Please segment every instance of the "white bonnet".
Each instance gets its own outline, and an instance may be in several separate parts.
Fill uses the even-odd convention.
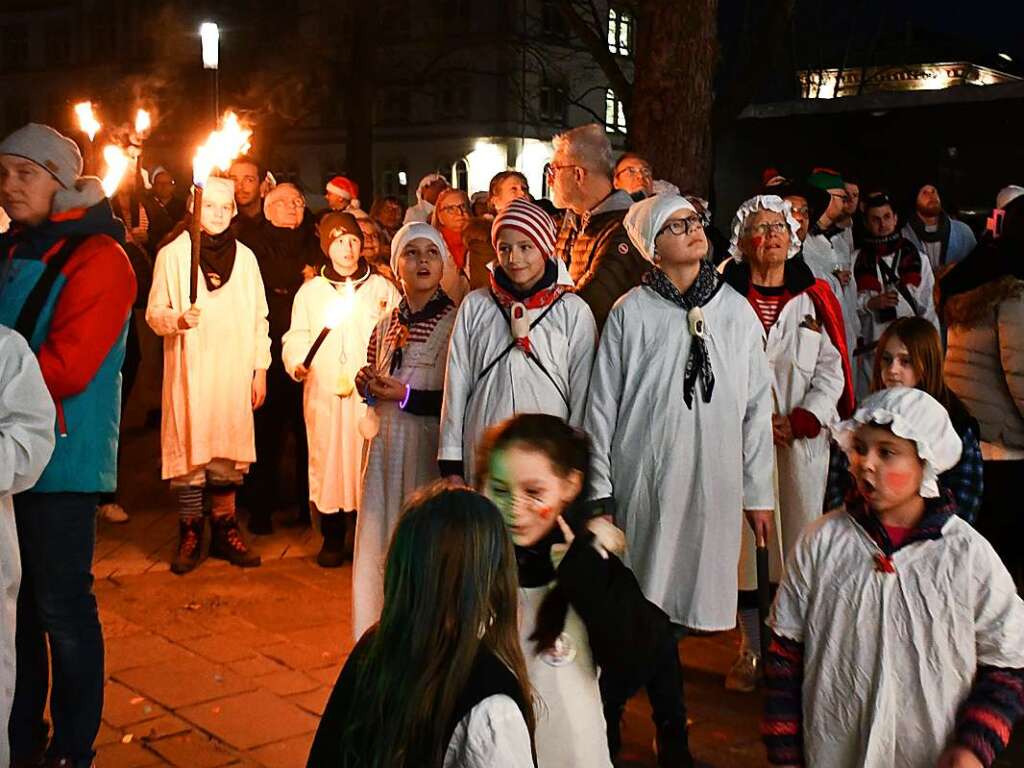
[[[798,235],[799,225],[793,217],[791,203],[775,195],[757,195],[743,203],[734,215],[729,250],[735,261],[743,261],[743,256],[739,247],[739,242],[744,230],[746,219],[757,211],[766,210],[783,214],[790,230],[790,243],[787,258],[791,258],[799,252],[801,245]]]
[[[698,213],[692,204],[686,199],[676,194],[656,194],[632,204],[624,218],[623,225],[631,241],[638,250],[648,261],[655,263],[654,242],[658,232],[676,211],[683,209]]]

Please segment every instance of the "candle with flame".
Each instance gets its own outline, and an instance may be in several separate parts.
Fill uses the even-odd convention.
[[[337,297],[329,304],[325,313],[324,326],[311,347],[303,362],[303,366],[308,370],[311,366],[314,358],[327,336],[350,312],[355,298],[355,289],[349,281],[345,286],[343,294]]]
[[[119,146],[110,144],[104,147],[103,155],[107,170],[101,182],[105,194],[108,198],[113,196],[117,190],[125,173],[129,166],[130,160],[126,152]]]
[[[78,120],[80,129],[89,137],[90,142],[94,141],[95,136],[100,129],[101,125],[96,118],[91,100],[78,103],[73,107]]]
[[[193,184],[194,190],[192,224],[190,229],[191,241],[190,301],[193,306],[197,299],[201,227],[202,196],[203,188],[209,176],[216,169],[227,171],[235,157],[247,151],[251,145],[252,130],[242,126],[236,114],[230,111],[223,116],[221,128],[209,134],[206,142],[198,148],[193,160]]]

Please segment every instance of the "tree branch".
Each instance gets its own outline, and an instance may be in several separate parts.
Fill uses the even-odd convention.
[[[594,32],[577,11],[570,0],[559,0],[559,7],[564,17],[574,32],[585,45],[608,80],[611,87],[621,102],[627,115],[631,113],[632,93],[632,85],[623,72],[614,54],[609,50],[605,39]]]

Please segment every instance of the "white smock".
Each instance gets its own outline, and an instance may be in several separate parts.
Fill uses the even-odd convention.
[[[498,694],[486,698],[471,709],[456,726],[447,746],[443,762],[443,768],[534,768],[529,731],[522,714],[514,700],[507,695]]]
[[[598,681],[598,672],[593,659],[586,627],[572,606],[568,608],[564,627],[556,648],[537,655],[535,642],[528,638],[535,632],[538,609],[553,585],[532,588],[519,587],[519,634],[530,682],[537,698],[535,738],[539,768],[612,768],[608,750],[606,726]]]
[[[365,403],[354,387],[355,376],[366,363],[368,340],[376,324],[391,313],[400,297],[393,284],[381,276],[371,273],[349,299],[350,303],[337,324],[326,336],[312,362],[304,383],[303,404],[309,455],[309,497],[321,514],[356,510],[359,500],[364,441],[357,425],[366,411]],[[328,308],[348,290],[344,283],[335,283],[320,274],[303,284],[295,295],[290,326],[282,341],[282,357],[286,372],[294,378],[296,369],[303,361],[323,328]]]
[[[845,249],[845,243],[839,235],[830,240],[823,234],[808,234],[803,246],[803,257],[814,276],[827,282],[838,301],[841,310],[848,352],[851,356],[856,347],[860,329],[860,319],[858,314],[857,291],[856,284],[852,276],[852,264],[849,251]],[[834,272],[837,267],[850,273],[850,278],[844,288]]]
[[[766,350],[772,377],[772,395],[776,414],[789,415],[795,407],[807,410],[817,418],[823,428],[817,437],[797,439],[790,445],[775,445],[777,492],[773,530],[768,542],[771,580],[776,584],[782,573],[783,558],[790,552],[803,528],[822,515],[830,451],[828,426],[838,418],[836,405],[844,389],[845,381],[840,353],[832,343],[824,326],[816,327],[814,302],[806,291],[786,302],[766,337]],[[740,590],[757,589],[754,535],[749,526],[744,524],[740,566]]]
[[[10,717],[14,694],[16,674],[15,635],[17,603],[21,574],[20,556],[12,496],[33,487],[49,461],[55,445],[55,406],[45,384],[36,357],[20,334],[4,326],[0,326],[0,723],[6,724]],[[5,729],[0,738],[0,766],[8,766],[10,759],[7,733]]]
[[[439,416],[415,415],[402,410],[394,401],[381,401],[374,406],[379,418],[379,431],[368,444],[362,482],[362,495],[356,527],[353,566],[353,632],[356,640],[379,619],[383,604],[383,580],[386,557],[392,534],[400,517],[404,499],[414,490],[438,478],[437,456],[439,432]],[[402,355],[402,365],[390,375],[412,389],[434,391],[443,389],[449,341],[456,314],[455,306],[449,306],[441,316],[430,321],[414,323]],[[375,346],[394,320],[389,317],[381,321],[373,333],[369,343]],[[433,326],[425,340],[420,339],[421,328],[428,324]],[[377,356],[378,363],[384,356],[381,342]]]
[[[267,303],[258,263],[251,249],[236,241],[236,255],[229,279],[217,290],[210,292],[201,273],[198,278],[196,307],[202,312],[197,327],[183,330],[178,327],[178,319],[190,306],[191,239],[187,230],[158,252],[146,312],[146,321],[156,334],[163,337],[164,355],[161,438],[163,479],[182,477],[218,458],[230,462],[242,473],[256,460],[252,402],[252,383],[255,370],[267,370],[271,361]]]
[[[909,544],[893,553],[894,574],[878,570],[875,558],[881,551],[865,530],[847,513],[830,513],[807,528],[795,547],[768,622],[776,634],[804,644],[804,675],[802,693],[805,764],[833,768],[884,766],[888,768],[934,768],[954,733],[957,711],[971,689],[979,665],[1012,668],[1024,667],[1024,606],[1009,575],[990,544],[968,524],[955,515],[944,524],[941,538]]]
[[[546,369],[547,375],[519,347],[504,352],[513,341],[508,320],[486,287],[470,292],[459,308],[450,345],[441,421],[439,460],[464,462],[465,481],[472,485],[475,477],[474,466],[476,446],[486,428],[519,413],[546,413],[562,418],[574,426],[582,425],[597,338],[596,324],[588,305],[574,293],[563,294],[542,320],[528,332],[534,354]],[[531,324],[546,311],[547,307],[526,310]],[[500,359],[481,380],[481,373],[500,355]]]
[[[695,389],[692,410],[683,403],[683,375],[692,343],[686,311],[644,286],[634,288],[617,302],[606,323],[595,363],[585,425],[593,446],[593,498],[615,497],[617,525],[624,530],[628,544],[624,563],[635,572],[646,597],[663,609],[674,623],[699,630],[726,630],[735,626],[737,598],[737,563],[739,559],[743,509],[770,509],[774,506],[771,378],[763,345],[763,328],[748,301],[726,284],[703,307],[707,348],[716,382],[710,404],[703,401],[699,384]]]

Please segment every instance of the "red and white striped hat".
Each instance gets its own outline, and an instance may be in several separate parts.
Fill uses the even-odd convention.
[[[547,259],[554,255],[556,232],[553,220],[546,211],[531,201],[524,199],[515,199],[496,215],[491,230],[492,245],[497,249],[497,239],[499,231],[503,228],[512,228],[528,237]]]

